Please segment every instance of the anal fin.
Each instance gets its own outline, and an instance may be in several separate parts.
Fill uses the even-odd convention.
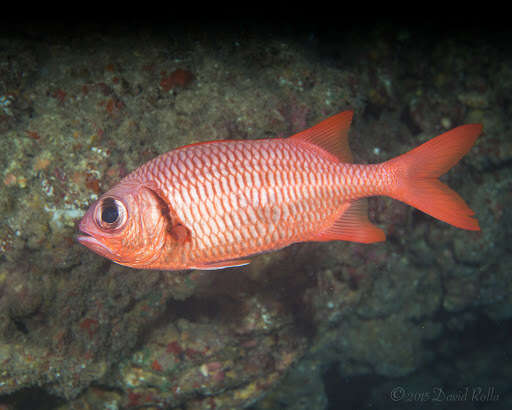
[[[310,241],[321,241],[319,242],[339,240],[363,243],[370,243],[384,241],[385,237],[384,231],[374,225],[368,220],[367,211],[367,199],[363,198],[358,200],[352,201],[344,205],[345,209],[342,209],[340,217],[327,229],[317,234],[313,237],[308,239]]]

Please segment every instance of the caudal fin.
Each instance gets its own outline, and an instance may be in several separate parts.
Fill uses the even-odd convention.
[[[412,150],[387,162],[386,166],[391,167],[390,171],[397,176],[397,185],[390,190],[389,196],[404,202],[436,218],[459,228],[470,230],[480,230],[477,220],[472,217],[474,213],[457,193],[437,179],[455,165],[471,148],[482,130],[482,124],[471,124],[461,126],[440,135]]]

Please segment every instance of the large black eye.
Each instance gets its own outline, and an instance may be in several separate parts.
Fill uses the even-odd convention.
[[[119,215],[119,213],[116,205],[114,203],[111,205],[105,206],[105,203],[102,209],[101,217],[102,221],[110,224],[114,223],[117,219]]]
[[[121,227],[125,224],[127,217],[127,212],[124,204],[120,201],[111,197],[106,197],[100,202],[96,212],[96,219],[97,223],[102,229],[107,230],[113,230],[117,229]]]

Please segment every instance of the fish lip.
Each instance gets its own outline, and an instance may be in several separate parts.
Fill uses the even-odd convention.
[[[107,246],[93,236],[86,232],[82,231],[82,234],[78,235],[76,238],[79,243],[94,251],[99,254],[104,256],[113,254],[112,250]]]

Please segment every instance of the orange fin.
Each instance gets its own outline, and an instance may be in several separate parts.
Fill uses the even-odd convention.
[[[470,230],[480,230],[478,221],[472,217],[474,213],[457,193],[441,182],[437,178],[448,171],[452,167],[470,150],[482,130],[482,124],[471,124],[461,126],[440,135],[410,151],[385,163],[390,170],[389,172],[397,175],[397,185],[392,188],[388,195],[406,203],[436,218],[459,228]]]
[[[348,137],[348,133],[353,115],[353,111],[346,111],[330,117],[316,125],[310,128],[296,134],[289,138],[293,141],[302,141],[318,147],[337,157],[341,162],[348,163],[352,162],[352,154],[349,146]]]
[[[326,241],[339,240],[366,243],[380,242],[385,240],[385,235],[384,231],[374,225],[368,220],[367,213],[367,200],[364,198],[347,203],[344,210],[339,218],[326,230],[307,240],[314,241]]]
[[[230,260],[226,260],[215,262],[201,264],[189,267],[191,269],[208,270],[217,270],[232,267],[236,267],[248,265],[252,260],[234,259]]]
[[[191,241],[191,233],[189,229],[183,225],[179,223],[176,223],[169,231],[169,233],[174,240],[180,244],[180,245]]]

